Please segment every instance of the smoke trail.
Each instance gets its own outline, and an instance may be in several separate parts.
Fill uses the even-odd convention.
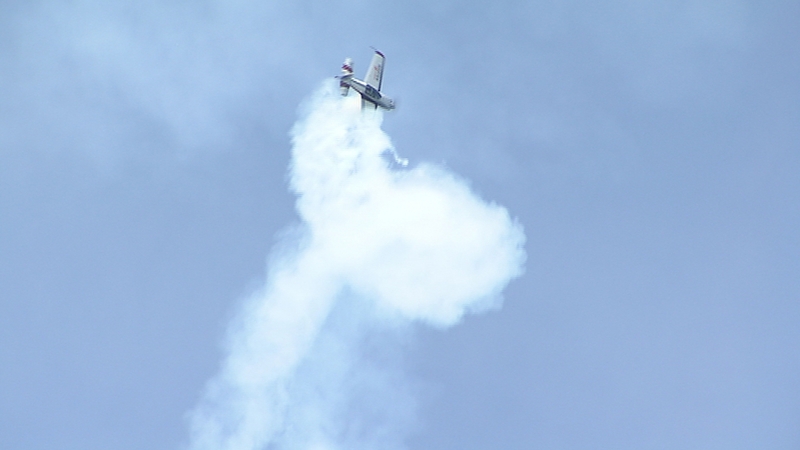
[[[218,375],[208,383],[203,399],[191,414],[191,449],[204,450],[402,448],[402,435],[413,423],[413,399],[396,366],[399,362],[390,345],[408,324],[418,321],[442,328],[456,324],[466,312],[477,312],[498,305],[502,288],[522,271],[524,236],[520,226],[511,220],[505,208],[479,200],[463,181],[441,168],[423,164],[412,169],[398,168],[387,155],[398,161],[387,135],[380,129],[381,113],[362,114],[356,97],[341,98],[330,82],[307,104],[307,112],[294,127],[290,186],[298,195],[297,209],[303,223],[274,253],[264,288],[250,299],[230,329],[226,358]]]

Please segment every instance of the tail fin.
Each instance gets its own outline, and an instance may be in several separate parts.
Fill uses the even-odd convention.
[[[349,83],[346,81],[353,75],[353,66],[351,58],[346,58],[342,66],[342,72],[340,76],[340,91],[342,96],[347,96],[349,89]]]

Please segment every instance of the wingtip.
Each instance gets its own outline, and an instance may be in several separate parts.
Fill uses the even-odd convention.
[[[385,58],[384,54],[376,48],[372,46],[369,47],[374,50],[374,52],[381,56]]]

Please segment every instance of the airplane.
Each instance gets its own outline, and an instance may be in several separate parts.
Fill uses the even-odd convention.
[[[342,74],[336,77],[340,79],[340,89],[342,96],[347,96],[350,88],[353,89],[361,95],[362,103],[362,110],[369,108],[375,110],[379,107],[387,110],[391,110],[395,108],[395,102],[391,99],[385,96],[380,92],[382,80],[385,56],[379,51],[375,50],[370,66],[363,81],[353,77],[353,64],[351,58],[346,58],[342,66]]]

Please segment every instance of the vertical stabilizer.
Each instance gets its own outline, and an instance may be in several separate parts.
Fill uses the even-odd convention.
[[[349,92],[349,84],[346,80],[351,77],[353,73],[353,64],[351,58],[346,58],[342,66],[342,72],[340,76],[340,91],[342,96],[347,96]]]

